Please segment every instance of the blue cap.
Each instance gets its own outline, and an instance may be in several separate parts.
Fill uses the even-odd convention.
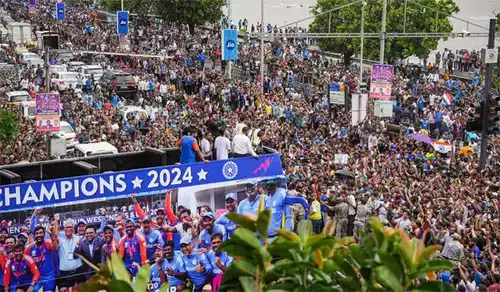
[[[226,201],[230,199],[235,200],[233,201],[237,201],[237,194],[235,193],[228,193],[227,195],[226,193],[225,200]]]
[[[135,220],[131,218],[130,218],[126,220],[126,224],[131,223],[135,225]]]
[[[82,224],[86,226],[87,225],[84,219],[80,219],[77,224],[76,226],[80,226],[78,225]]]
[[[18,240],[20,236],[23,236],[28,239],[29,238],[27,234],[25,233],[20,233],[18,236]]]
[[[180,241],[180,245],[186,244],[190,244],[191,242],[191,237],[189,236],[185,236],[183,237],[182,237]]]
[[[202,217],[208,217],[212,219],[215,219],[215,217],[213,213],[211,212],[204,212]]]
[[[105,225],[103,229],[104,231],[108,229],[114,231],[114,227],[111,225],[106,225],[106,227]]]

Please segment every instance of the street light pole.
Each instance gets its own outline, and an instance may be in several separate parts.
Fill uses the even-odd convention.
[[[484,90],[485,100],[483,105],[482,114],[482,127],[481,140],[480,157],[479,166],[482,171],[485,168],[488,155],[488,130],[489,126],[488,119],[490,107],[492,83],[493,63],[487,63],[486,68],[485,83]],[[495,45],[496,19],[490,19],[489,35],[488,42],[488,49],[494,49]]]
[[[261,49],[261,62],[260,66],[261,84],[261,92],[264,93],[264,0],[261,0],[261,41],[260,45]]]
[[[385,45],[386,39],[386,26],[387,6],[387,0],[383,0],[383,4],[382,21],[381,29],[380,42],[380,51],[379,62],[380,64],[384,64]]]
[[[364,18],[366,2],[362,2],[361,13],[361,35],[360,54],[360,69],[359,76],[358,89],[358,93],[361,94],[361,86],[363,75],[363,61],[364,55],[363,57],[364,51]]]

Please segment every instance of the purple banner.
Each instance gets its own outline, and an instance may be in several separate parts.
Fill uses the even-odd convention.
[[[36,13],[36,0],[29,0],[29,13],[32,14]]]
[[[59,94],[36,94],[36,109],[35,113],[36,117],[36,132],[58,132],[60,129],[60,101]]]
[[[394,65],[372,65],[371,77],[370,90],[370,97],[375,98],[390,99],[391,95],[392,86],[394,75]]]

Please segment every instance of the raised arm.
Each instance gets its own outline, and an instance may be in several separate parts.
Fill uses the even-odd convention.
[[[167,214],[170,224],[174,224],[177,220],[178,222],[178,218],[174,213],[172,209],[171,199],[171,195],[172,191],[170,190],[168,190],[166,194],[165,203],[165,210]]]

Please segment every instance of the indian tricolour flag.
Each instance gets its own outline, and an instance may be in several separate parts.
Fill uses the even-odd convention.
[[[453,146],[451,143],[438,141],[434,141],[433,144],[432,144],[435,150],[441,153],[447,153],[453,151]]]
[[[448,106],[452,104],[453,100],[453,98],[450,92],[447,91],[443,94],[442,98],[446,106]]]

